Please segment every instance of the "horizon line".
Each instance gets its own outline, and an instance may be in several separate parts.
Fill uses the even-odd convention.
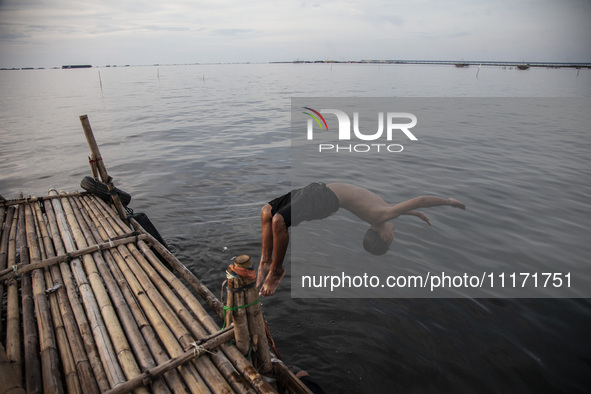
[[[444,65],[454,65],[459,67],[463,67],[472,65],[493,66],[522,66],[526,65],[530,67],[558,67],[591,68],[591,62],[575,62],[521,61],[461,60],[424,60],[402,59],[373,59],[351,60],[299,60],[269,61],[262,61],[258,62],[250,61],[228,62],[207,62],[177,63],[127,64],[122,65],[112,64],[102,65],[96,66],[85,64],[86,68],[110,68],[127,67],[172,66],[201,65],[221,65],[244,64],[375,64],[379,65],[388,64],[421,64]],[[33,67],[1,67],[0,70],[27,70],[50,69],[62,69],[65,65],[45,67],[41,66]]]

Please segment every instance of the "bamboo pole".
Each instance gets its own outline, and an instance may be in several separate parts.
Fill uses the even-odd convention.
[[[138,239],[147,238],[144,234],[143,235],[135,236],[126,237],[95,244],[63,255],[50,257],[40,261],[26,265],[22,264],[16,264],[16,270],[12,267],[0,270],[0,281],[6,280],[17,275],[20,275],[37,269],[46,267],[63,262],[75,257],[79,257],[91,253],[116,247],[116,246],[129,243],[134,242]]]
[[[43,390],[54,393],[63,393],[62,384],[58,367],[58,354],[48,299],[45,292],[45,279],[41,269],[35,269],[31,275],[39,338],[41,362],[41,368],[43,388],[39,388],[39,391]],[[25,215],[27,242],[29,248],[30,258],[32,263],[38,262],[42,259],[41,252],[39,247],[37,234],[32,207],[28,205],[23,207],[25,208]]]
[[[1,234],[3,227],[4,219],[6,212],[6,210],[4,206],[0,206],[0,234]]]
[[[98,180],[99,177],[97,164],[97,160],[91,156],[88,157],[88,158],[91,170],[92,176],[95,180]]]
[[[233,285],[233,283],[229,283],[234,280],[232,279],[227,276],[226,283],[226,303],[227,309],[231,311],[233,309],[234,305],[234,299],[232,291]],[[223,325],[228,326],[233,323],[233,317],[232,313],[226,313],[223,317],[224,321]]]
[[[15,199],[3,201],[0,201],[0,206],[9,206],[23,204],[27,204],[31,203],[36,202],[42,203],[43,201],[58,198],[63,198],[57,194],[52,196],[48,196],[32,197],[30,196],[25,198],[23,197]],[[72,196],[82,196],[87,194],[87,192],[72,192],[65,195],[69,197]]]
[[[135,298],[137,299],[158,337],[170,356],[175,357],[181,355],[184,351],[176,336],[172,330],[176,323],[173,316],[166,315],[161,315],[162,311],[166,312],[167,306],[163,300],[153,299],[141,284],[136,271],[130,268],[127,263],[126,259],[132,259],[124,245],[118,247],[107,252],[111,254],[118,268],[124,277]],[[195,368],[192,364],[185,364],[179,367],[179,371],[186,383],[188,388],[194,393],[209,392],[209,389]],[[112,230],[109,234],[106,230],[110,229],[109,218],[99,211],[95,211],[95,215],[99,218],[99,222],[96,227],[102,232],[104,238],[108,238],[116,235]],[[97,199],[92,197],[91,201],[97,203]]]
[[[70,304],[69,294],[77,292],[73,287],[69,267],[66,262],[61,262],[60,266],[54,265],[50,266],[51,284],[63,284],[55,292],[59,310],[59,315],[63,324],[69,347],[77,373],[75,379],[66,374],[66,382],[70,381],[67,388],[73,385],[75,391],[76,383],[69,380],[73,379],[77,380],[86,393],[99,394],[99,388],[94,375],[90,360],[96,358],[97,372],[107,387],[106,376],[100,367],[98,355],[94,357],[87,355],[85,345],[81,332],[90,334],[88,324],[84,324],[85,316],[81,319],[79,326],[74,313],[82,309],[76,294],[73,294],[74,305]],[[57,224],[51,201],[44,201],[44,205],[50,233],[43,237],[46,254],[50,257],[55,256],[55,250],[64,251],[57,229]],[[68,276],[62,277],[62,270]],[[63,342],[62,347],[68,346]],[[66,357],[62,355],[62,360]],[[94,347],[90,348],[94,351]]]
[[[17,282],[14,277],[7,282],[7,300],[6,335],[6,355],[9,362],[15,365],[14,371],[18,382],[21,382],[22,361],[21,348],[20,323],[19,300]],[[16,258],[16,240],[18,231],[17,227],[18,223],[18,211],[15,210],[10,228],[8,247],[8,255],[7,257],[8,265],[14,265]]]
[[[280,360],[274,360],[272,362],[274,373],[281,385],[291,393],[304,394],[313,394],[311,390]]]
[[[115,207],[121,219],[125,221],[127,216],[125,213],[123,206],[117,194],[111,178],[108,174],[105,166],[97,143],[91,128],[87,115],[81,115],[80,119],[87,141],[91,150],[93,160],[96,164],[103,183],[106,184],[109,191]]]
[[[254,345],[253,346],[259,362],[259,371],[264,374],[270,374],[272,371],[271,358],[266,334],[265,321],[260,303],[260,299],[255,286],[256,275],[252,278],[239,275],[242,282],[242,286],[246,288],[243,293],[245,303],[241,305],[249,305],[245,308],[247,314],[249,330]],[[240,255],[234,261],[234,265],[238,267],[242,270],[247,270],[257,273],[253,269],[250,257],[246,255]]]
[[[94,323],[91,329],[91,323],[96,319],[89,320],[80,301],[77,284],[74,283],[72,269],[76,268],[72,262],[72,268],[68,262],[62,262],[60,265],[60,272],[66,286],[68,299],[80,333],[88,359],[98,386],[98,390],[103,391],[110,389],[109,379],[102,363],[93,333]],[[58,254],[66,254],[66,248],[60,234],[65,221],[63,210],[59,200],[56,199],[51,201],[51,209],[46,211],[50,217],[50,226],[56,246]],[[51,189],[49,194],[58,194],[55,190]],[[66,227],[63,231],[69,231]]]
[[[69,344],[68,337],[63,320],[60,313],[60,308],[58,299],[56,293],[50,293],[48,299],[49,297],[50,308],[52,316],[56,339],[57,344],[60,356],[60,360],[62,367],[63,375],[66,387],[68,393],[81,393],[82,391],[80,384],[72,351]],[[54,284],[51,277],[51,273],[46,269],[44,273],[45,279],[46,287],[51,288]]]
[[[116,350],[120,359],[128,380],[132,379],[140,374],[136,359],[142,370],[150,369],[156,365],[141,334],[129,307],[120,290],[100,251],[93,252],[94,262],[107,289],[120,321],[122,331],[113,333],[117,327],[109,327],[112,335],[121,335],[123,339]],[[70,198],[70,203],[75,214],[79,219],[79,225],[87,244],[95,244],[100,237],[99,233],[80,200]],[[159,393],[169,393],[168,388],[161,379],[155,379],[152,386],[152,392]],[[81,246],[85,243],[80,241],[77,246]],[[104,316],[106,308],[102,308]],[[129,340],[129,346],[125,340]]]
[[[42,393],[41,380],[41,373],[39,355],[39,344],[34,315],[35,311],[33,297],[32,280],[30,274],[26,274],[21,277],[21,288],[23,323],[23,332],[26,388],[28,393]],[[28,265],[30,261],[27,239],[25,219],[25,205],[19,205],[19,241],[21,262]]]
[[[0,386],[0,394],[25,394],[26,392],[22,386],[20,380],[20,371],[18,371],[18,365],[11,362],[7,356],[4,348],[0,341],[0,382],[3,382]]]
[[[15,209],[14,207],[9,207],[6,211],[6,213],[0,226],[2,233],[0,239],[0,270],[6,269],[8,260],[8,246],[11,226],[14,215]],[[0,316],[4,316],[4,281],[0,279]],[[0,319],[0,332],[3,332],[2,319]]]
[[[6,262],[6,258],[5,251],[2,247],[4,243],[5,235],[6,233],[4,225],[5,216],[7,215],[7,208],[3,206],[0,206],[0,268],[6,267],[5,266]],[[6,241],[7,243],[7,239],[6,237]]]

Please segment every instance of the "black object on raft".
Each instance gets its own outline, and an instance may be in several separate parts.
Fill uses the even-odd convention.
[[[88,192],[100,198],[107,203],[112,203],[111,195],[107,187],[104,183],[100,182],[89,176],[83,178],[80,184],[80,186]],[[127,193],[117,188],[114,188],[114,193],[116,193],[122,205],[126,207],[131,201],[131,196]]]

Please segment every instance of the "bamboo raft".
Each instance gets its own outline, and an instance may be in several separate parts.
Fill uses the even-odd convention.
[[[105,167],[88,121],[86,115],[80,117],[91,152],[90,160],[93,176],[101,179],[111,193],[109,203],[90,193],[49,190],[49,196],[0,200],[0,394],[26,393],[148,393],[311,393],[279,358],[267,328],[254,284],[256,273],[247,255],[237,257],[227,271],[227,305],[223,304],[208,288],[133,217],[125,212]]]

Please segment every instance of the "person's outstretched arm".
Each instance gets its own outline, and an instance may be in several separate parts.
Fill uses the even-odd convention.
[[[420,196],[394,205],[389,205],[384,211],[382,221],[392,220],[403,214],[408,214],[420,217],[423,220],[430,224],[430,222],[426,216],[416,212],[415,209],[446,205],[465,210],[467,206],[459,201],[452,198],[444,198],[433,196]]]

